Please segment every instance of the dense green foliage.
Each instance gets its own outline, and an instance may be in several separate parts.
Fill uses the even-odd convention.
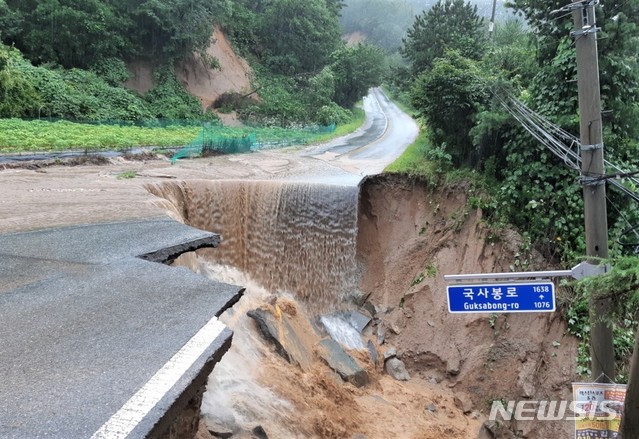
[[[481,37],[466,43],[457,27],[462,21],[454,9],[464,10],[468,19],[474,8],[457,0],[440,0],[434,7],[417,18],[405,41],[402,50],[412,69],[397,70],[392,86],[400,95],[408,93],[415,108],[431,132],[427,142],[422,141],[389,169],[431,174],[431,180],[440,182],[438,165],[452,173],[462,169],[482,189],[482,195],[469,198],[471,205],[481,207],[492,225],[515,224],[526,241],[541,251],[549,261],[562,262],[569,266],[583,259],[585,252],[583,200],[578,174],[532,137],[502,106],[505,98],[514,97],[573,135],[578,135],[579,127],[575,42],[568,36],[574,25],[570,12],[551,16],[550,11],[566,5],[566,1],[512,0],[512,6],[530,24],[529,28],[514,20],[498,24],[491,39]],[[606,159],[626,170],[639,169],[639,72],[636,55],[639,51],[639,4],[635,2],[603,0],[597,9],[600,73]],[[620,382],[629,377],[627,367],[637,325],[637,273],[639,259],[619,255],[635,255],[639,246],[637,203],[610,189],[607,194],[609,232],[614,270],[610,275],[591,278],[578,284],[564,305],[571,333],[585,341],[579,348],[579,372],[587,375],[590,362],[588,343],[590,328],[588,297],[594,292],[614,301],[617,311],[608,317],[614,329],[614,342]],[[455,18],[456,25],[436,28],[436,24]],[[467,23],[482,33],[476,17]],[[443,42],[433,49],[427,45],[436,39]],[[444,50],[455,43],[455,51]]]
[[[259,85],[260,103],[254,102],[236,106],[242,118],[269,125],[283,125],[317,123],[325,125],[335,123],[343,123],[352,117],[350,110],[358,100],[364,96],[370,87],[379,85],[386,70],[381,49],[365,44],[360,44],[354,47],[342,46],[331,55],[330,63],[317,72],[300,75],[288,76],[272,72],[265,68],[256,68],[256,81]]]
[[[386,69],[382,51],[373,46],[366,44],[348,48],[340,40],[339,16],[343,6],[340,0],[322,0],[311,2],[303,0],[278,0],[274,1],[238,0],[221,16],[221,23],[241,52],[248,57],[260,61],[260,66],[254,65],[256,87],[261,98],[261,103],[239,102],[235,107],[243,117],[269,124],[283,124],[316,122],[323,124],[342,122],[350,118],[349,111],[357,100],[361,99],[370,87],[379,85]]]
[[[325,1],[285,0],[272,0],[265,5],[258,33],[260,40],[266,47],[264,55],[266,63],[277,73],[292,74],[318,71],[326,65],[332,52],[337,48],[340,41],[340,32],[336,12],[330,8]]]
[[[0,45],[0,82],[0,92],[7,97],[0,104],[0,117],[60,118],[64,119],[102,121],[112,120],[125,121],[147,120],[157,118],[184,119],[203,119],[203,115],[198,101],[187,93],[170,72],[159,70],[156,75],[157,85],[143,97],[118,85],[112,85],[123,72],[119,62],[104,63],[105,77],[91,71],[76,69],[65,70],[34,66],[15,49]]]
[[[37,63],[53,62],[68,67],[86,67],[101,58],[115,57],[125,50],[127,42],[121,36],[126,30],[127,24],[112,6],[104,1],[96,0],[7,0],[6,4],[11,11],[9,26],[2,36],[5,42],[15,45]],[[90,45],[85,43],[91,41]]]
[[[56,63],[68,68],[74,67],[85,68],[109,58],[146,57],[150,59],[175,59],[187,56],[193,50],[203,49],[207,46],[212,32],[215,15],[221,10],[222,2],[203,0],[137,0],[133,1],[115,0],[4,0],[0,6],[0,23],[4,24],[2,38],[5,43],[13,44],[35,63]]]
[[[17,117],[34,112],[39,103],[39,97],[32,83],[27,80],[15,66],[16,54],[0,46],[0,117]]]
[[[41,117],[77,120],[147,120],[157,118],[186,119],[212,119],[211,115],[203,115],[199,102],[185,91],[169,67],[174,60],[184,57],[207,46],[213,29],[213,17],[220,5],[216,2],[201,0],[142,0],[134,2],[115,0],[60,0],[30,1],[2,0],[0,7],[1,38],[4,43],[13,46],[0,45],[0,57],[9,60],[0,66],[3,93],[13,99],[4,100],[0,110],[0,117]],[[143,97],[122,87],[129,76],[124,59],[148,58],[166,66],[156,69],[155,87]]]
[[[480,59],[484,53],[487,37],[484,26],[484,21],[477,13],[477,7],[460,0],[440,0],[430,9],[417,16],[412,26],[408,31],[401,52],[410,62],[414,72],[418,73],[430,68],[435,60],[444,55],[445,51],[454,50],[459,51],[462,56],[472,59]]]
[[[231,37],[240,51],[253,62],[255,70],[254,85],[260,98],[255,100],[232,93],[225,95],[215,107],[225,111],[237,110],[241,116],[258,123],[292,125],[340,123],[350,119],[352,106],[373,86],[380,84],[385,65],[381,52],[371,46],[345,47],[340,38],[339,16],[343,5],[340,0],[319,0],[311,2],[303,0],[35,0],[0,0],[0,81],[0,92],[5,98],[0,105],[0,117],[59,118],[74,120],[114,120],[137,121],[153,119],[214,119],[211,113],[203,114],[198,101],[187,93],[175,74],[175,63],[197,52],[212,65],[216,65],[206,52],[215,25],[221,26]],[[130,78],[126,63],[142,59],[153,62],[155,86],[143,96],[124,88],[123,84]]]
[[[564,3],[521,0],[513,1],[515,9],[528,19],[533,28],[529,29],[516,20],[498,23],[490,42],[484,33],[469,45],[458,35],[483,32],[472,5],[458,0],[443,0],[417,18],[406,39],[402,50],[412,68],[396,75],[393,86],[410,93],[413,105],[430,129],[433,148],[443,148],[453,159],[454,164],[478,169],[495,182],[492,201],[486,204],[487,209],[527,231],[533,243],[550,255],[569,260],[584,253],[582,196],[575,173],[564,167],[561,161],[535,141],[501,106],[499,99],[507,94],[516,96],[526,104],[569,132],[578,133],[579,125],[577,110],[576,65],[574,43],[568,35],[573,23],[570,16],[548,21],[549,10]],[[636,4],[610,1],[605,4],[598,21],[602,29],[600,40],[601,91],[606,118],[604,135],[607,159],[627,169],[635,169],[639,164],[637,157],[639,117],[639,71],[636,67],[639,38]],[[609,222],[611,226],[613,251],[632,251],[624,232],[637,218],[637,206],[610,190]],[[462,46],[456,51],[443,51],[447,40]],[[435,24],[454,19],[457,25],[435,29]],[[435,37],[444,42],[436,49],[426,47]],[[463,21],[458,19],[463,9],[467,28],[463,33],[458,27]]]
[[[369,88],[378,85],[381,77],[385,73],[383,53],[380,49],[374,46],[361,43],[354,47],[345,47],[340,50],[333,53],[331,68],[335,78],[335,89],[333,98],[336,103],[344,107],[349,108],[353,106],[357,100],[364,96]]]
[[[583,375],[590,375],[590,354],[587,348],[590,337],[589,304],[589,296],[591,292],[611,298],[614,304],[613,313],[610,318],[614,325],[614,346],[617,368],[617,374],[616,378],[618,382],[627,382],[629,377],[628,360],[632,353],[634,341],[634,334],[639,322],[639,260],[635,257],[618,257],[606,262],[610,263],[612,270],[604,276],[588,277],[573,284],[571,289],[572,293],[566,301],[565,305],[568,318],[569,332],[584,341],[580,346],[578,372]]]
[[[487,99],[486,81],[476,63],[469,59],[462,57],[459,52],[453,51],[435,60],[431,69],[423,72],[416,80],[413,89],[413,104],[418,110],[420,115],[432,130],[431,140],[449,150],[456,165],[466,164],[471,165],[477,163],[479,159],[469,134],[474,125],[474,116]]]

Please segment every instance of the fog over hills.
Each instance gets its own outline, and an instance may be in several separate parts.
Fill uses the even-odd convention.
[[[416,16],[429,9],[435,4],[438,0],[346,0],[346,7],[342,10],[341,21],[342,29],[345,34],[357,34],[364,35],[367,40],[391,52],[395,51],[401,44],[406,32],[413,24]],[[470,0],[471,3],[478,4],[478,14],[488,20],[492,12],[493,0]],[[513,12],[504,6],[504,0],[497,0],[496,15],[496,23],[513,16]]]
[[[490,17],[492,10],[493,0],[469,0],[472,4],[477,4],[479,16]],[[408,0],[408,3],[412,5],[417,13],[430,8],[438,0]],[[496,13],[497,19],[505,18],[512,15],[512,10],[505,7],[504,0],[497,0]]]

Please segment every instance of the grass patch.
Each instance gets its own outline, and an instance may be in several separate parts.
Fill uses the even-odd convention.
[[[62,121],[52,122],[41,120],[27,121],[16,119],[0,119],[0,152],[58,151],[76,149],[92,150],[121,149],[140,146],[157,146],[161,147],[180,146],[189,142],[195,138],[202,128],[198,126],[192,127],[173,126],[152,128],[131,126],[93,125]]]
[[[322,134],[315,139],[314,138],[314,142],[321,143],[329,141],[335,138],[343,136],[351,133],[355,131],[362,126],[365,120],[365,113],[363,109],[359,107],[357,107],[352,110],[353,114],[352,120],[345,124],[338,125],[333,133]]]
[[[413,279],[410,285],[411,287],[420,284],[425,278],[425,273],[423,272],[421,273]]]
[[[366,116],[364,111],[361,107],[357,107],[352,110],[353,114],[352,120],[346,124],[338,125],[334,133],[334,137],[339,137],[353,132],[363,125]]]
[[[120,150],[135,147],[182,147],[197,139],[202,130],[202,126],[143,127],[110,125],[94,125],[63,121],[52,122],[43,120],[28,121],[17,119],[0,119],[0,153],[41,152],[51,152],[69,150],[84,150],[88,151],[109,150]],[[223,137],[239,137],[255,133],[257,142],[265,148],[324,141],[355,131],[364,122],[365,116],[363,109],[355,109],[353,118],[349,123],[338,126],[334,133],[322,134],[313,133],[303,129],[289,129],[274,127],[248,127],[234,128],[219,126],[213,126],[209,128],[213,134]]]
[[[119,180],[126,179],[132,179],[136,177],[137,176],[137,172],[135,171],[126,171],[117,175],[117,179]]]
[[[410,145],[400,157],[392,163],[386,167],[385,172],[406,174],[412,177],[422,178],[428,181],[434,181],[439,178],[443,171],[442,165],[438,161],[426,159],[431,149],[429,137],[427,132],[422,130],[414,143]]]

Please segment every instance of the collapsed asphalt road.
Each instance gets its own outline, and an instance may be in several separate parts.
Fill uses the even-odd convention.
[[[175,268],[161,263],[185,251],[218,244],[219,237],[167,219],[150,219],[141,221],[81,226],[0,235],[0,377],[0,438],[138,438],[162,435],[188,402],[199,391],[213,367],[230,346],[232,334],[216,317],[240,298],[242,288],[212,281],[183,268]]]

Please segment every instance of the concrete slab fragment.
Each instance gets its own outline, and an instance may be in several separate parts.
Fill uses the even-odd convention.
[[[255,320],[262,335],[275,346],[276,352],[289,362],[298,365],[304,370],[310,370],[313,360],[312,346],[317,342],[318,337],[314,332],[309,322],[300,314],[296,315],[295,319],[282,312],[280,308],[276,306],[274,309],[259,308],[248,312],[247,315]]]
[[[369,379],[367,372],[335,341],[327,338],[320,341],[320,347],[319,352],[322,359],[345,380],[351,383],[357,387],[361,387],[367,384]]]

